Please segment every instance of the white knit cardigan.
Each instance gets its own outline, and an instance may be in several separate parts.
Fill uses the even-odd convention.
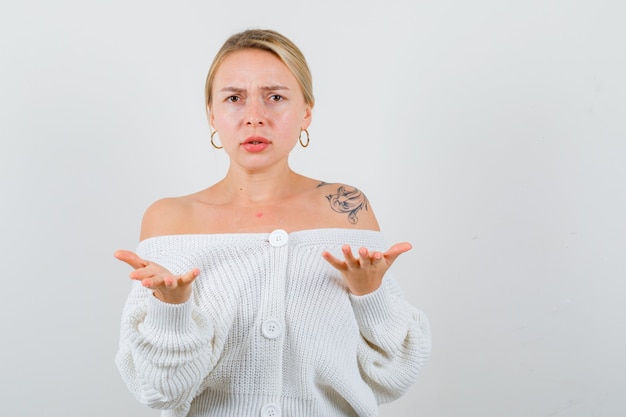
[[[322,258],[321,253],[326,250],[341,258],[341,245],[350,244],[355,250],[362,246],[375,250],[387,250],[382,234],[375,231],[344,229],[316,229],[293,232],[181,235],[155,237],[139,242],[137,254],[163,266],[175,274],[182,274],[197,266],[202,272],[194,282],[192,298],[184,304],[174,305],[161,302],[135,281],[123,311],[120,344],[115,363],[128,387],[141,403],[163,410],[162,416],[220,417],[231,416],[291,417],[378,416],[378,404],[398,398],[410,387],[430,353],[430,330],[425,315],[405,301],[398,286],[388,271],[379,290],[364,296],[350,295],[340,274]]]

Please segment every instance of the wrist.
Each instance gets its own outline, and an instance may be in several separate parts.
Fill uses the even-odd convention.
[[[158,300],[168,304],[183,304],[187,302],[191,297],[191,291],[185,291],[181,293],[172,294],[171,292],[165,293],[158,290],[153,291],[153,296],[158,299]]]

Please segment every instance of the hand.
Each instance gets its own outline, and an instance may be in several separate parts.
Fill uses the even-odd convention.
[[[355,258],[349,245],[343,245],[342,252],[346,261],[339,260],[328,252],[323,252],[322,257],[341,273],[351,293],[355,295],[364,295],[372,292],[379,288],[382,282],[383,276],[397,258],[398,256],[412,248],[411,244],[407,242],[403,242],[394,245],[384,253],[376,251],[370,252],[367,248],[363,247],[358,250],[359,257]]]
[[[162,301],[172,304],[180,304],[186,302],[191,296],[192,288],[191,284],[200,273],[199,269],[195,268],[185,274],[176,276],[163,267],[155,263],[143,259],[133,252],[125,250],[119,250],[114,253],[114,257],[130,265],[134,270],[130,275],[131,279],[141,282],[144,287],[152,289],[155,296]]]

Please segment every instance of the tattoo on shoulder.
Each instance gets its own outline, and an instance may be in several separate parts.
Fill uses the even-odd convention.
[[[358,212],[363,209],[368,210],[368,201],[364,193],[356,188],[342,185],[337,188],[336,193],[325,195],[330,204],[330,206],[335,212],[348,214],[348,219],[351,224],[355,224],[358,223]],[[320,187],[329,184],[322,182],[316,187]]]

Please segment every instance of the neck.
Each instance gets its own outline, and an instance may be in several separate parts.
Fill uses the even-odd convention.
[[[264,204],[270,202],[275,202],[288,197],[293,193],[294,187],[302,177],[294,172],[288,166],[283,169],[253,173],[249,172],[243,172],[235,168],[231,167],[224,178],[220,183],[220,187],[225,196],[232,202],[243,205],[251,205]]]

